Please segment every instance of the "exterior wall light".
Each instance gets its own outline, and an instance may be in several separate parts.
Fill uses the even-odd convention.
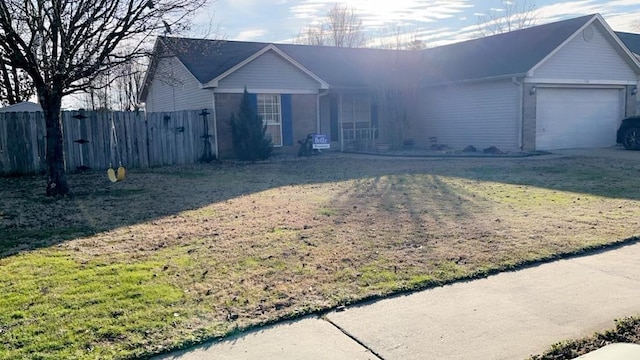
[[[635,87],[633,89],[632,87],[631,94],[631,95],[635,95],[634,96],[638,94],[638,89],[639,88]]]
[[[532,96],[536,95],[537,90],[537,86],[536,88],[535,86],[531,88],[529,94],[530,92],[531,97]]]

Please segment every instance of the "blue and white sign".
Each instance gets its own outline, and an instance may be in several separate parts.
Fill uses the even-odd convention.
[[[328,135],[324,134],[313,134],[313,149],[329,149],[330,147],[330,140]]]

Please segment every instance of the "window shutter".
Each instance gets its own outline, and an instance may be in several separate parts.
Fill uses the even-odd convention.
[[[251,107],[256,113],[256,114],[258,113],[257,98],[257,94],[251,93],[249,93],[249,100]]]
[[[293,146],[293,130],[292,107],[292,100],[290,94],[281,94],[281,109],[282,123],[283,145],[286,146]]]

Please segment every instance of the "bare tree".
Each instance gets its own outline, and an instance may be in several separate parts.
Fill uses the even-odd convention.
[[[144,79],[144,72],[146,68],[146,64],[139,61],[132,61],[117,69],[118,73],[114,89],[117,96],[117,104],[116,108],[122,111],[138,110],[139,108],[138,100]]]
[[[131,61],[124,63],[108,72],[96,77],[86,92],[80,94],[79,100],[84,108],[94,110],[100,110],[105,111],[109,110],[130,111],[139,109],[138,98],[142,85],[146,63],[140,59],[131,59]]]
[[[411,72],[403,71],[404,67],[420,69],[421,57],[413,53],[403,51],[389,52],[394,56],[389,56],[382,63],[378,77],[373,79],[375,84],[375,100],[377,105],[380,129],[380,141],[388,143],[392,149],[399,149],[407,142],[413,141],[410,135],[409,126],[415,119],[416,115],[415,110],[419,103],[420,76]]]
[[[364,32],[361,18],[354,9],[345,5],[335,4],[333,8],[329,10],[324,20],[317,24],[310,24],[299,35],[296,42],[309,45],[324,45],[342,47],[363,47],[366,43],[366,38]]]
[[[418,38],[419,30],[416,28],[409,28],[402,26],[392,26],[381,31],[377,36],[373,46],[377,48],[399,50],[422,50],[428,48],[427,43],[423,40]]]
[[[4,0],[0,2],[0,45],[2,61],[15,68],[24,70],[33,81],[39,101],[44,113],[46,128],[47,196],[64,196],[70,193],[64,168],[62,128],[60,114],[61,103],[64,96],[90,89],[95,79],[126,62],[146,55],[148,40],[154,33],[168,29],[178,32],[188,25],[188,17],[208,2],[207,0]],[[125,45],[130,50],[125,53],[119,52],[118,48]]]
[[[489,9],[485,14],[478,17],[478,30],[484,36],[488,36],[527,28],[536,25],[537,21],[537,15],[535,11],[536,7],[535,1],[523,0],[501,0],[500,7]]]
[[[7,63],[0,61],[0,105],[11,105],[28,100],[35,95],[35,91],[32,80],[29,77],[24,71],[11,66]],[[3,58],[0,55],[0,60]]]

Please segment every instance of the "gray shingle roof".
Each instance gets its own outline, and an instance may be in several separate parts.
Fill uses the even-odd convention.
[[[620,39],[627,47],[630,50],[634,53],[640,55],[640,34],[631,33],[625,32],[616,32],[616,34]]]
[[[524,75],[596,15],[589,15],[576,18],[486,37],[425,50],[423,54],[423,63],[428,69],[428,73],[424,83],[432,83],[451,82],[499,77]]]
[[[279,49],[335,88],[357,88],[369,86],[373,80],[377,78],[383,70],[387,69],[395,63],[408,61],[409,58],[418,58],[418,54],[408,51],[394,51],[378,49],[363,49],[285,44],[275,44]],[[269,44],[269,43],[190,39],[180,38],[163,38],[163,41],[173,49],[180,60],[201,83],[206,83],[219,76]]]
[[[597,15],[589,15],[511,32],[418,51],[402,51],[375,49],[362,49],[284,44],[274,44],[282,51],[335,88],[345,89],[370,87],[380,81],[392,81],[407,77],[422,79],[423,85],[501,77],[520,76],[524,75],[588,22]],[[270,43],[191,39],[165,37],[160,41],[169,46],[180,60],[199,81],[204,84],[214,79],[257,52]]]

